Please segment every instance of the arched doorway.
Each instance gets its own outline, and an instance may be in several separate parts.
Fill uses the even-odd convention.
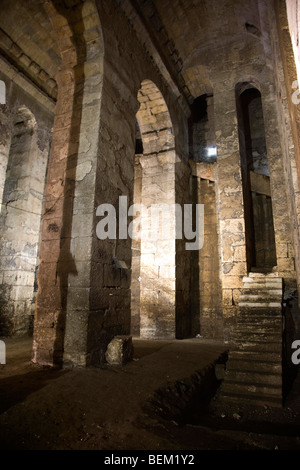
[[[272,203],[270,184],[270,176],[266,143],[263,111],[260,91],[251,85],[243,83],[238,85],[236,89],[236,96],[238,119],[239,137],[244,205],[247,262],[248,272],[254,269],[266,271],[271,270],[277,264],[276,257],[275,236],[273,220]]]
[[[175,245],[176,218],[175,211],[175,146],[173,128],[166,102],[156,85],[151,80],[144,80],[138,93],[138,99],[140,106],[137,116],[136,137],[136,153],[134,203],[139,204],[140,212],[140,231],[137,240],[133,240],[135,253],[132,276],[132,292],[135,296],[132,300],[132,333],[148,338],[155,338],[162,337],[175,338],[176,332],[176,301],[175,282],[176,278]],[[140,298],[136,303],[136,295]]]

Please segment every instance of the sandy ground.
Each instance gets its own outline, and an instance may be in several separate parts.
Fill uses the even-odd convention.
[[[217,383],[214,379],[214,365],[226,350],[226,345],[200,339],[177,341],[134,341],[134,360],[123,367],[112,367],[59,370],[37,367],[31,363],[31,338],[23,338],[16,340],[6,339],[7,355],[6,365],[0,365],[0,450],[9,450],[156,450],[300,450],[300,380],[297,378],[283,408],[274,410],[266,408],[234,410],[226,406],[221,414],[216,414],[209,401]]]

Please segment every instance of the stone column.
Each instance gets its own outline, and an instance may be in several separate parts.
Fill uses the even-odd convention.
[[[296,279],[294,251],[293,249],[292,228],[294,222],[291,218],[287,196],[287,185],[291,183],[285,179],[286,172],[284,167],[283,154],[283,145],[281,141],[281,134],[278,124],[279,117],[278,114],[278,108],[274,96],[274,86],[270,83],[266,83],[262,90],[262,102],[264,117],[267,150],[270,174],[270,182],[272,202],[272,207],[274,224],[278,275],[292,282]]]
[[[33,361],[40,364],[53,365],[62,361],[65,324],[65,314],[67,294],[68,271],[76,269],[71,267],[71,259],[67,260],[62,255],[62,251],[69,242],[69,233],[72,216],[70,209],[73,202],[73,181],[67,177],[67,173],[71,157],[77,149],[71,137],[73,112],[73,100],[75,83],[72,63],[67,65],[57,74],[58,94],[55,119],[54,120],[52,142],[49,159],[41,233],[40,256],[35,324],[33,347]]]
[[[40,224],[44,183],[48,153],[48,144],[42,149],[42,143],[38,141],[37,130],[37,125],[34,117],[26,107],[20,107],[16,115],[10,149],[2,202],[1,221],[1,270],[3,274],[3,279],[1,285],[1,317],[2,329],[5,334],[28,334],[32,329],[32,322],[35,272],[37,264]],[[49,138],[44,140],[49,142]]]
[[[141,336],[150,338],[161,337],[168,337],[175,338],[175,216],[175,212],[169,210],[170,206],[175,204],[175,151],[170,150],[156,154],[144,156],[141,160],[143,171],[142,196],[142,203],[147,209],[147,214],[142,216],[141,248],[141,300],[140,304],[141,312],[140,328]],[[148,228],[153,229],[157,214],[158,230],[149,234]],[[158,212],[152,212],[156,205]],[[160,215],[160,206],[162,211]]]
[[[131,331],[132,335],[136,336],[140,336],[140,281],[141,245],[141,240],[137,238],[132,240],[132,263],[131,286]],[[136,154],[135,157],[134,184],[134,196],[133,198],[134,204],[141,204],[142,190],[142,167],[140,163],[140,159],[142,156],[142,154]]]
[[[0,212],[1,212],[3,192],[5,182],[7,166],[9,150],[10,146],[12,131],[12,125],[11,121],[12,119],[6,105],[0,103]]]
[[[221,83],[220,87],[216,87],[214,93],[216,142],[218,153],[217,162],[217,204],[221,261],[222,300],[224,324],[224,339],[230,339],[230,333],[237,309],[238,300],[243,276],[247,274],[246,253],[245,228],[243,204],[243,195],[237,119],[234,86],[228,89]]]
[[[194,336],[199,333],[199,327],[191,309],[192,294],[191,291],[191,258],[193,255],[197,256],[199,251],[195,249],[190,251],[186,249],[186,244],[191,240],[186,240],[184,234],[184,212],[185,204],[190,204],[193,202],[190,194],[191,176],[191,170],[189,165],[178,157],[175,166],[175,190],[176,204],[178,204],[181,210],[181,220],[176,220],[178,230],[181,237],[176,239],[176,338],[184,338]],[[193,222],[195,225],[195,216]],[[193,215],[196,215],[194,210]],[[201,227],[197,227],[201,230]],[[182,227],[180,226],[182,222]]]
[[[57,10],[48,5],[51,18],[57,30],[63,65],[57,75],[58,94],[45,197],[45,208],[42,227],[41,254],[33,350],[35,362],[43,364],[87,365],[91,360],[88,339],[90,317],[91,295],[92,246],[95,227],[95,187],[99,137],[100,109],[103,75],[103,46],[97,9],[94,1],[74,2],[72,9],[64,8],[61,2],[57,2]]]
[[[78,107],[78,114],[81,110],[81,119],[78,129],[78,155],[75,163],[71,160],[67,174],[74,182],[74,198],[70,234],[70,251],[65,251],[66,259],[60,258],[63,264],[68,263],[68,287],[66,325],[64,352],[64,364],[73,363],[77,365],[85,365],[93,361],[91,349],[88,345],[88,336],[89,332],[91,283],[90,277],[93,263],[92,245],[95,234],[95,188],[98,146],[99,140],[100,106],[102,82],[101,76],[102,70],[102,64],[95,61],[74,69],[80,84],[80,88],[84,86],[84,92],[82,98],[82,108]],[[76,104],[74,112],[77,113]]]
[[[204,243],[202,249],[198,252],[192,253],[192,302],[193,310],[198,317],[198,332],[206,338],[223,339],[223,333],[222,311],[221,300],[220,266],[219,253],[219,242],[217,222],[216,195],[215,169],[217,164],[209,164],[201,162],[195,164],[193,171],[193,184],[194,197],[198,204],[204,204]]]

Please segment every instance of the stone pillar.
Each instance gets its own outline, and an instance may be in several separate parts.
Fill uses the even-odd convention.
[[[142,179],[141,202],[144,208],[141,219],[140,306],[140,335],[148,338],[163,337],[175,338],[176,332],[176,297],[175,293],[176,265],[175,255],[176,251],[175,232],[176,228],[175,199],[175,186],[176,158],[174,133],[168,107],[162,94],[152,80],[144,80],[138,93],[138,99],[140,106],[137,117],[143,144],[143,155],[140,159],[142,170]]]
[[[67,275],[70,268],[70,260],[62,258],[61,249],[69,243],[68,236],[70,228],[72,214],[68,208],[73,201],[72,181],[67,179],[67,173],[69,161],[68,157],[76,152],[71,137],[73,109],[74,81],[74,75],[72,67],[67,65],[57,74],[58,94],[55,119],[54,120],[52,142],[49,159],[41,233],[40,260],[38,278],[38,287],[33,347],[33,361],[40,364],[53,365],[62,361],[65,324],[65,316],[67,289]],[[73,149],[68,148],[73,145]]]
[[[193,279],[192,288],[193,310],[198,313],[199,331],[201,335],[207,338],[223,339],[223,330],[221,296],[220,270],[219,255],[219,242],[217,222],[216,191],[216,186],[212,170],[210,179],[201,178],[201,169],[202,163],[197,164],[199,176],[194,176],[195,195],[198,204],[204,204],[204,241],[203,248],[197,253],[192,253],[193,258],[192,281]],[[211,164],[212,168],[216,166]]]
[[[141,242],[140,238],[132,239],[132,260],[131,291],[131,334],[134,336],[140,336],[140,281],[141,279],[140,274],[141,252]],[[135,157],[134,190],[134,196],[133,198],[134,204],[141,204],[142,190],[142,167],[140,163],[141,154],[137,154]]]
[[[175,227],[176,223],[175,216],[175,211],[169,211],[170,205],[175,204],[175,151],[170,151],[144,156],[141,161],[143,172],[142,203],[148,211],[142,218],[141,245],[141,301],[140,305],[141,311],[140,330],[141,336],[150,338],[161,337],[168,337],[175,338]],[[158,224],[158,231],[149,232],[148,228],[152,231],[156,220]]]
[[[279,276],[284,278],[287,283],[289,279],[292,284],[296,278],[295,267],[295,259],[293,247],[292,232],[292,227],[294,222],[291,218],[287,196],[287,185],[291,183],[285,179],[286,173],[283,160],[283,149],[281,139],[281,133],[278,124],[278,109],[276,104],[273,85],[269,83],[264,85],[262,92],[262,100],[266,137],[266,141],[270,175],[270,183],[272,202],[272,207],[274,224],[277,262],[277,268]]]
[[[38,141],[37,132],[37,125],[34,117],[26,107],[20,107],[16,115],[10,149],[3,196],[1,216],[1,270],[3,274],[3,280],[1,284],[1,326],[5,334],[28,334],[32,329],[33,304],[35,272],[37,264],[40,224],[44,183],[48,153],[48,144],[42,149],[42,143]]]
[[[193,250],[190,251],[186,249],[186,242],[190,242],[185,239],[184,232],[184,210],[185,204],[190,204],[193,202],[191,197],[190,188],[191,169],[189,165],[184,161],[178,158],[176,162],[175,171],[175,181],[176,203],[180,208],[182,227],[180,227],[180,220],[176,219],[177,228],[180,229],[179,236],[176,241],[176,329],[176,338],[184,338],[194,336],[199,333],[198,325],[195,325],[195,318],[191,311],[191,264],[191,258],[193,255],[198,256],[199,250]]]
[[[12,131],[12,125],[11,121],[12,119],[5,104],[0,104],[0,212],[1,212],[3,192],[6,176],[7,165],[10,146]]]
[[[293,56],[293,45],[291,40],[291,36],[293,27],[291,23],[296,23],[296,17],[287,18],[287,9],[298,6],[291,0],[284,2],[280,0],[275,0],[275,13],[271,20],[271,24],[275,27],[274,36],[278,38],[278,42],[273,46],[276,54],[281,57],[282,65],[282,71],[276,73],[276,78],[279,83],[279,87],[281,98],[281,121],[279,125],[282,137],[282,141],[287,143],[283,153],[285,156],[285,166],[287,177],[289,194],[288,199],[290,209],[296,270],[297,275],[298,293],[300,285],[300,238],[299,234],[300,220],[300,167],[299,160],[300,122],[299,90],[299,81],[296,89],[295,87],[298,73],[295,62],[289,59]],[[283,252],[286,253],[285,247]]]
[[[242,283],[242,277],[247,274],[246,253],[245,228],[243,204],[243,195],[237,119],[234,87],[227,90],[223,83],[221,88],[215,88],[214,94],[216,143],[218,152],[217,179],[217,206],[220,244],[221,266],[222,300],[224,323],[224,339],[230,339],[232,323],[237,312],[238,299]]]
[[[56,10],[50,2],[47,7],[57,33],[62,59],[62,66],[57,75],[58,94],[45,195],[45,206],[42,227],[38,289],[33,350],[33,361],[42,364],[59,364],[85,366],[91,361],[88,339],[90,325],[92,253],[93,238],[95,234],[95,187],[99,137],[101,90],[103,81],[103,47],[98,14],[94,1],[90,0],[83,3],[74,1],[72,8],[65,8],[61,2],[55,2]]]
[[[96,226],[95,219],[95,194],[97,159],[99,139],[100,107],[102,84],[101,76],[102,70],[102,63],[96,59],[74,69],[80,84],[78,88],[84,87],[81,105],[79,100],[75,100],[74,114],[81,113],[81,119],[78,125],[78,155],[76,161],[71,159],[68,168],[68,175],[74,182],[74,200],[71,207],[73,211],[71,223],[69,252],[64,250],[64,260],[61,256],[61,261],[64,266],[68,265],[68,287],[64,355],[64,364],[86,365],[92,362],[99,363],[98,358],[93,357],[93,349],[100,347],[89,343],[88,338],[91,327],[91,272],[93,268],[93,249],[92,249]]]

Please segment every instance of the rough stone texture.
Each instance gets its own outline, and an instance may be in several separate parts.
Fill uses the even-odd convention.
[[[131,336],[115,336],[110,342],[107,347],[105,356],[106,360],[109,365],[123,365],[129,362],[133,359],[134,350]]]
[[[293,241],[288,246],[288,250],[294,253],[297,276],[297,285],[299,285],[299,269],[300,265],[299,234],[299,179],[300,175],[299,152],[300,118],[300,107],[292,100],[298,90],[292,87],[297,78],[297,70],[293,53],[292,42],[289,27],[292,35],[294,31],[294,24],[288,22],[287,14],[286,3],[280,0],[275,0],[275,18],[274,27],[271,34],[276,63],[279,63],[277,81],[277,85],[280,91],[281,99],[279,103],[281,111],[281,119],[280,134],[285,147],[285,172],[288,183],[289,201],[289,208],[292,219],[295,221],[292,225],[292,229]],[[288,9],[292,6],[292,2],[287,2]],[[277,256],[282,257],[282,251],[281,249]],[[286,253],[286,247],[283,243],[284,253]],[[291,125],[286,125],[287,120]]]
[[[6,76],[2,75],[7,84],[6,91],[7,96],[6,103],[2,108],[1,159],[1,186],[0,190],[1,198],[1,252],[0,256],[1,270],[1,307],[0,320],[2,334],[8,335],[15,334],[25,334],[32,332],[35,296],[34,287],[38,260],[40,236],[40,225],[45,177],[50,141],[51,112],[44,110],[43,104],[30,97],[17,85],[8,81]],[[26,81],[22,82],[26,90]]]
[[[299,279],[299,177],[298,159],[299,109],[292,104],[292,83],[296,76],[283,0],[272,2],[266,0],[185,2],[169,0],[105,1],[31,1],[27,2],[6,2],[0,22],[1,78],[5,83],[7,103],[0,105],[1,131],[0,135],[1,253],[1,332],[26,331],[31,310],[35,304],[33,362],[50,365],[81,366],[104,363],[107,346],[114,337],[121,335],[180,338],[202,334],[207,337],[230,340],[234,332],[243,278],[253,266],[249,261],[248,202],[243,154],[247,148],[242,139],[245,129],[239,116],[239,97],[250,88],[259,90],[261,99],[255,98],[249,106],[253,166],[248,169],[257,175],[250,180],[254,213],[272,212],[266,223],[255,222],[260,259],[258,269],[271,268],[282,278],[287,289],[295,290]],[[165,239],[149,240],[142,228],[140,241],[125,236],[101,240],[97,236],[97,206],[110,203],[116,210],[119,230],[119,196],[126,196],[128,203],[179,205],[183,211],[184,205],[197,201],[205,204],[204,245],[200,252],[187,252],[184,238],[175,239],[179,221],[172,215],[169,234]],[[276,251],[265,249],[270,239],[272,221],[274,226]],[[119,269],[114,262],[114,257],[125,262],[129,269]],[[217,155],[208,158],[208,147],[216,147]],[[37,299],[35,270],[38,263]],[[14,122],[18,109],[22,119]]]
[[[283,288],[282,278],[273,273],[264,275],[260,273],[251,273],[250,277],[244,277],[242,291],[239,304],[239,313],[233,339],[234,346],[232,346],[226,366],[226,371],[224,379],[218,392],[218,407],[222,407],[222,401],[240,403],[248,403],[274,407],[283,407],[286,387],[283,375],[282,363],[286,361],[285,352],[288,346],[284,340],[284,329],[282,310]],[[259,322],[260,328],[256,328]]]
[[[197,320],[198,334],[204,337],[208,337],[216,339],[223,339],[223,331],[222,310],[220,309],[221,297],[221,289],[218,240],[216,208],[215,182],[208,180],[194,177],[194,188],[196,200],[198,204],[204,204],[204,244],[201,250],[192,253],[191,287],[192,293],[192,307]],[[227,290],[230,294],[229,304],[232,305],[232,290]]]
[[[176,338],[184,338],[194,336],[199,331],[195,325],[195,319],[197,321],[191,309],[191,286],[190,281],[191,277],[191,261],[193,250],[189,251],[186,250],[187,237],[184,236],[185,227],[184,220],[185,204],[191,204],[192,202],[190,191],[191,171],[190,166],[183,161],[177,161],[175,165],[175,190],[176,204],[180,205],[183,221],[182,230],[182,238],[177,238],[175,245],[176,281],[175,279],[176,295]],[[178,220],[176,217],[176,230],[178,227]]]
[[[140,276],[141,268],[141,242],[140,238],[132,240],[132,261],[131,284],[131,334],[134,336],[140,336],[140,290],[141,274]],[[135,180],[134,189],[134,201],[136,205],[141,204],[142,186],[142,169],[140,161],[141,153],[135,154],[134,182]],[[141,134],[138,134],[139,139]],[[141,229],[139,227],[137,230]],[[136,140],[137,142],[137,135]]]

